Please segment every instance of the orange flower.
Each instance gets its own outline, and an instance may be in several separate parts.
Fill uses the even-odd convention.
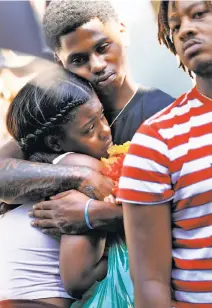
[[[121,175],[121,171],[123,164],[124,159],[130,145],[130,141],[126,142],[122,145],[114,145],[108,149],[109,158],[101,158],[101,160],[104,166],[102,170],[102,173],[106,176],[110,178],[114,181],[115,185],[112,192],[114,196],[116,196],[118,185],[119,179]]]

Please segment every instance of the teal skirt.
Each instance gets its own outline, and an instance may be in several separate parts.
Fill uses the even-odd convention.
[[[100,282],[96,282],[84,295],[82,299],[72,304],[71,308],[134,308],[134,300],[133,285],[130,276],[129,270],[128,253],[127,248],[125,242],[120,238],[122,237],[117,237],[111,246],[110,246],[108,258],[108,272],[106,278]]]

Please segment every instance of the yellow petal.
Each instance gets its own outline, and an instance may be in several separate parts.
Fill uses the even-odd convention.
[[[128,141],[126,142],[122,145],[114,145],[107,150],[109,151],[107,151],[110,157],[113,156],[121,154],[125,154],[128,150],[130,145],[130,142]]]

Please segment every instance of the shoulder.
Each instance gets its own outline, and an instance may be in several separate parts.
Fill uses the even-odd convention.
[[[163,110],[163,109],[172,104],[175,100],[175,98],[174,98],[168,94],[158,89],[154,88],[146,88],[145,90],[144,88],[143,101],[143,109],[144,117],[145,121],[147,119],[159,111]]]
[[[140,85],[137,92],[138,96],[138,97],[143,98],[143,100],[153,99],[157,100],[161,100],[162,99],[169,102],[172,102],[176,99],[167,93],[157,88],[152,87],[148,87],[141,85]]]
[[[161,141],[166,142],[166,139],[167,133],[171,133],[174,138],[175,132],[175,126],[183,122],[183,123],[188,120],[187,119],[186,115],[189,107],[187,103],[188,102],[187,97],[187,93],[186,93],[182,95],[171,104],[155,114],[145,121],[139,128],[137,132],[140,136],[147,135],[152,138],[155,138]]]
[[[83,166],[89,167],[97,171],[101,171],[102,169],[102,162],[97,159],[92,157],[85,154],[72,153],[68,153],[68,154],[63,156],[59,161],[58,164],[68,165]]]

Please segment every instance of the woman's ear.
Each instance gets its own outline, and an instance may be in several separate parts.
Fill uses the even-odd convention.
[[[60,137],[55,135],[49,135],[45,137],[44,138],[45,144],[51,149],[55,152],[56,152],[60,153],[62,150],[60,141]]]

